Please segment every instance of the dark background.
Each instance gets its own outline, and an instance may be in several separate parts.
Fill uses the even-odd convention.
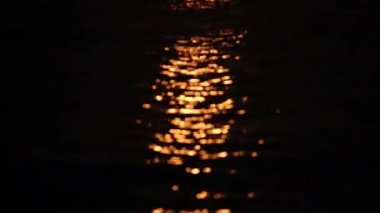
[[[59,211],[95,212],[104,209],[142,209],[147,201],[135,194],[136,185],[143,184],[141,177],[150,172],[135,163],[136,135],[133,124],[143,98],[138,89],[154,80],[158,57],[155,48],[162,45],[160,36],[175,30],[177,15],[166,14],[158,1],[54,1],[15,1],[2,6],[1,75],[1,102],[4,109],[1,118],[5,124],[2,132],[6,166],[2,174],[5,187],[3,191],[16,211],[35,209],[53,209]],[[372,2],[366,1],[351,3],[340,1],[246,1],[236,9],[242,25],[251,33],[244,55],[255,63],[258,70],[251,74],[256,84],[249,94],[257,98],[256,116],[260,118],[267,131],[282,139],[270,148],[276,157],[267,160],[268,174],[279,184],[269,190],[274,194],[260,205],[260,210],[268,212],[282,210],[290,212],[363,212],[374,209],[379,176],[376,163],[378,135],[377,121],[379,112],[377,81],[375,77],[378,70],[378,52],[379,12]],[[288,188],[300,191],[299,196],[282,202]],[[282,116],[273,118],[272,111],[281,107]]]

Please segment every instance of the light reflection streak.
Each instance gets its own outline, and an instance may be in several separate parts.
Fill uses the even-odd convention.
[[[229,213],[233,212],[229,209],[221,209],[215,210],[203,209],[185,210],[176,210],[160,208],[157,208],[152,210],[152,213]]]
[[[219,6],[231,5],[233,2],[232,0],[172,0],[171,7],[174,10],[180,10],[191,9],[195,10],[206,9],[211,9],[216,7]]]
[[[253,134],[256,126],[253,119],[247,119],[252,112],[246,107],[252,102],[246,94],[239,94],[247,88],[240,83],[248,82],[239,71],[248,71],[248,69],[239,70],[242,66],[249,65],[244,57],[240,56],[237,52],[239,46],[244,44],[247,32],[229,29],[215,30],[216,26],[212,26],[207,23],[201,23],[203,32],[192,35],[175,36],[173,41],[162,47],[163,56],[161,62],[158,66],[158,76],[149,87],[151,92],[151,98],[141,105],[149,119],[142,117],[136,119],[136,124],[149,127],[150,137],[146,141],[149,158],[145,164],[152,165],[152,180],[157,183],[157,192],[150,190],[152,199],[157,200],[155,208],[151,207],[151,213],[231,213],[232,202],[251,203],[260,194],[253,190],[256,186],[253,167],[246,167],[258,158],[264,156],[258,149],[272,142],[257,137]],[[172,10],[195,10],[210,9],[229,4],[234,0],[171,0],[171,6]],[[187,14],[205,14],[209,12],[191,12]],[[204,33],[209,26],[215,31]],[[196,25],[186,23],[185,27]],[[169,39],[174,38],[169,35]]]
[[[186,161],[211,161],[219,159],[246,157],[257,157],[257,151],[230,150],[222,147],[227,141],[232,127],[235,123],[234,116],[244,115],[248,112],[244,109],[234,110],[236,102],[229,94],[230,87],[235,85],[231,69],[226,65],[241,57],[231,51],[246,35],[246,31],[238,32],[228,29],[213,33],[200,36],[180,37],[173,45],[163,48],[171,56],[161,64],[161,76],[155,80],[155,84],[151,87],[154,94],[152,103],[145,103],[141,106],[147,110],[157,110],[168,120],[170,127],[165,131],[156,132],[154,135],[156,142],[149,145],[149,149],[160,156],[146,162],[150,164],[161,163],[177,166],[185,166],[184,172],[194,175],[208,174],[214,171],[206,162],[203,167],[186,166]],[[248,97],[244,96],[240,101],[244,103],[248,101]],[[217,145],[221,147],[217,149],[209,148]]]
[[[228,29],[217,32],[194,36],[186,36],[178,38],[173,45],[163,48],[167,57],[160,66],[160,74],[151,87],[152,95],[151,102],[142,104],[142,108],[153,113],[160,118],[160,124],[154,128],[154,141],[148,145],[148,149],[153,153],[154,157],[146,161],[147,164],[164,164],[180,168],[186,176],[210,176],[221,171],[215,163],[237,158],[258,158],[257,150],[230,148],[233,141],[229,140],[237,116],[246,116],[248,111],[240,107],[240,103],[247,103],[249,99],[246,95],[237,99],[230,93],[235,84],[232,64],[242,59],[233,50],[236,46],[240,45],[247,31],[238,32]],[[190,197],[195,200],[221,200],[230,198],[226,191],[209,190],[204,188],[191,193],[186,191],[188,187],[177,183],[169,185],[167,189],[173,193],[190,193]],[[154,209],[151,213],[231,213],[230,209],[209,210],[211,209],[177,210],[161,208]],[[222,175],[235,176],[241,171],[234,168],[227,168]],[[255,193],[246,191],[240,196],[246,199],[254,199]],[[263,145],[265,140],[260,139],[256,144]],[[136,123],[143,124],[144,122],[139,119]]]

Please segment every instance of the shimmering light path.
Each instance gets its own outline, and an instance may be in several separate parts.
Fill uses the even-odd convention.
[[[152,158],[146,160],[146,164],[166,166],[182,173],[183,179],[173,178],[171,186],[167,186],[171,194],[201,202],[205,200],[218,203],[219,208],[197,208],[204,204],[196,205],[192,208],[183,208],[177,209],[159,207],[152,210],[152,213],[229,213],[233,210],[226,207],[222,201],[237,199],[249,201],[257,196],[248,182],[245,189],[227,189],[223,183],[217,184],[211,188],[209,183],[215,179],[236,181],[239,177],[240,170],[239,163],[242,159],[253,160],[260,156],[259,147],[265,143],[265,139],[254,140],[243,146],[236,143],[245,135],[234,127],[239,124],[239,117],[247,116],[249,112],[246,107],[250,100],[249,96],[232,94],[231,91],[242,86],[235,80],[236,68],[242,60],[238,50],[243,44],[248,31],[225,28],[202,33],[195,33],[183,36],[176,36],[175,42],[163,48],[162,62],[159,66],[159,73],[151,87],[151,100],[144,102],[141,106],[150,116],[139,119],[135,122],[140,125],[146,124],[153,131],[152,140],[147,147],[152,154]],[[194,9],[210,9],[218,5],[223,5],[232,2],[228,1],[174,1],[171,6],[173,10]],[[196,181],[197,186],[184,180],[187,176],[192,181]]]

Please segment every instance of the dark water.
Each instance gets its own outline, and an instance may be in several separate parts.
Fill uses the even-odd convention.
[[[4,12],[6,39],[3,43],[2,76],[3,103],[7,110],[2,117],[7,122],[4,132],[8,163],[3,174],[6,194],[13,212],[53,211],[58,212],[145,212],[160,213],[181,212],[214,213],[245,212],[358,212],[373,211],[376,206],[371,192],[376,192],[378,172],[375,168],[378,112],[376,80],[373,76],[378,67],[375,34],[379,29],[378,13],[370,3],[344,4],[334,1],[296,1],[290,4],[279,1],[160,1],[103,1],[53,3],[45,1],[37,1],[20,8],[17,3]]]

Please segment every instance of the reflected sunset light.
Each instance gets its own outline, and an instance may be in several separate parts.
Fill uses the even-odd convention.
[[[231,5],[233,2],[233,0],[172,0],[171,7],[174,10],[182,10],[191,9],[195,10],[208,9],[212,9],[216,7],[221,6]]]
[[[247,114],[245,109],[234,110],[236,100],[229,94],[230,90],[234,85],[234,81],[229,64],[239,57],[230,50],[246,35],[246,31],[238,32],[228,29],[210,33],[200,36],[181,37],[171,46],[165,47],[164,51],[169,55],[160,66],[160,77],[155,80],[155,84],[151,86],[153,94],[153,102],[141,105],[144,109],[157,111],[168,121],[165,126],[169,126],[167,130],[154,133],[156,142],[149,145],[149,149],[158,154],[161,158],[158,162],[178,166],[186,165],[187,160],[207,161],[232,157],[241,157],[245,155],[244,151],[213,150],[209,147],[225,144],[235,121],[228,116]],[[213,172],[210,166],[195,168],[186,167],[185,172],[194,175]],[[247,101],[249,97],[244,97],[242,101]],[[157,162],[158,161],[149,161],[150,163]]]
[[[236,64],[243,62],[236,50],[242,43],[248,31],[237,31],[230,29],[225,29],[196,35],[176,36],[172,44],[163,46],[162,51],[163,55],[157,77],[149,87],[151,99],[141,106],[154,119],[149,121],[153,125],[149,126],[152,136],[147,144],[151,158],[145,162],[149,165],[165,165],[178,175],[195,180],[218,176],[222,177],[237,178],[241,171],[236,164],[241,159],[253,159],[259,157],[256,147],[243,146],[239,140],[245,133],[240,133],[246,128],[236,129],[241,119],[248,115],[249,111],[245,107],[250,97],[233,93],[239,80],[234,77],[238,70]],[[211,189],[201,184],[195,188],[189,186],[184,179],[176,178],[165,188],[176,196],[185,196],[189,199],[199,202],[214,200],[218,201],[237,198],[248,200],[253,199],[254,195],[251,188],[238,193],[222,188]],[[206,208],[183,210],[166,209],[163,207],[152,210],[153,213],[171,213],[175,212],[184,213],[228,213],[232,212],[229,208],[213,209]],[[264,143],[263,139],[250,143],[257,145]],[[138,124],[145,124],[142,120]]]

